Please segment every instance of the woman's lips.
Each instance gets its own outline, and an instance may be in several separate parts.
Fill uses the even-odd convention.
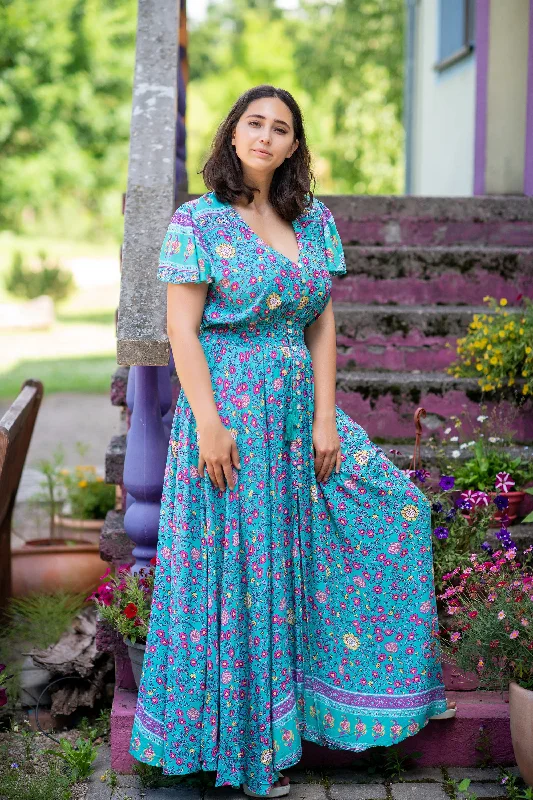
[[[258,155],[264,157],[270,157],[271,155],[271,154],[265,151],[254,149],[253,152],[254,152]]]

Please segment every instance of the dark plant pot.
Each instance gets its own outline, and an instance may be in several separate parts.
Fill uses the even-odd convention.
[[[146,642],[137,642],[133,643],[129,638],[123,637],[124,641],[127,646],[132,668],[134,678],[137,688],[139,688],[142,672],[145,650],[146,646]]]
[[[509,706],[511,735],[514,753],[519,770],[523,779],[529,786],[533,786],[533,691],[523,688],[512,680],[509,685]]]

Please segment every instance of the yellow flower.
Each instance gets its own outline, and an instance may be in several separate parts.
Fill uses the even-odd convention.
[[[482,364],[478,362],[476,365],[476,369],[479,371],[481,371],[483,370],[483,366]]]
[[[88,484],[87,480],[82,480],[78,482],[79,489],[80,488],[86,488]]]
[[[525,384],[522,390],[522,394],[524,395],[527,395],[529,392],[529,387],[526,383],[526,386]]]
[[[530,354],[532,351],[532,350],[531,346],[526,346],[525,351],[526,354]]]
[[[500,338],[502,338],[502,339],[506,337],[506,333],[505,330],[500,330],[499,333]]]
[[[500,305],[502,306],[506,306],[507,304],[507,299],[505,298],[501,298],[500,301]]]

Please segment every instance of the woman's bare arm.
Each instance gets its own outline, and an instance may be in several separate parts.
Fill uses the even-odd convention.
[[[340,441],[336,426],[335,392],[336,380],[336,330],[331,298],[324,310],[317,320],[304,330],[304,338],[312,359],[314,382],[313,444],[315,449],[315,469],[317,481],[326,481],[335,466],[339,473],[341,461]]]
[[[207,283],[195,283],[173,284],[169,283],[167,291],[167,330],[173,354],[177,374],[195,418],[199,435],[199,443],[200,455],[198,469],[203,478],[203,466],[205,462],[211,480],[223,491],[225,490],[224,475],[230,488],[235,488],[231,467],[232,463],[240,469],[237,446],[230,433],[221,422],[214,398],[210,372],[203,349],[198,337],[208,287]]]

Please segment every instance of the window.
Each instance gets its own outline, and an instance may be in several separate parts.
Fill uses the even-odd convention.
[[[475,0],[439,0],[439,46],[438,61],[434,68],[442,71],[471,53],[474,47],[475,37]]]

